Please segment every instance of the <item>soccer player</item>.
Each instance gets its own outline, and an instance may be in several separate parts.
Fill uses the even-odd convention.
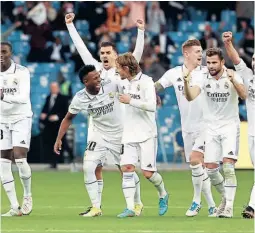
[[[102,42],[100,46],[100,58],[101,62],[99,62],[95,59],[94,59],[89,51],[86,47],[79,35],[73,23],[73,21],[75,16],[72,12],[66,15],[65,19],[68,30],[76,48],[80,55],[85,65],[94,65],[97,71],[100,71],[101,75],[100,75],[102,80],[110,77],[115,79],[119,75],[116,73],[115,62],[117,57],[117,53],[116,48],[114,44],[110,42]],[[138,33],[138,37],[137,37],[135,49],[133,53],[138,62],[140,61],[142,56],[144,45],[144,31],[145,26],[143,20],[137,20]],[[136,193],[135,197],[136,205],[136,214],[140,215],[143,207],[140,196],[140,184],[139,177],[135,173],[136,185]],[[103,188],[102,165],[99,165],[96,171],[96,175],[98,182],[99,187],[98,192],[100,198],[100,203],[101,201],[102,192]],[[88,134],[89,139],[93,129],[93,120],[90,119]],[[82,214],[84,214],[89,211],[91,207],[89,207],[87,211]]]
[[[155,84],[156,91],[159,92],[164,89],[174,85],[175,91],[180,111],[185,154],[186,162],[190,163],[190,167],[192,172],[192,180],[194,191],[193,201],[190,207],[186,212],[186,216],[195,216],[199,213],[201,206],[201,192],[203,192],[208,203],[208,216],[213,218],[216,214],[216,210],[215,203],[212,196],[211,189],[211,183],[205,168],[203,166],[204,142],[204,125],[202,97],[201,95],[195,100],[191,102],[187,101],[184,94],[184,83],[183,76],[191,71],[192,78],[197,78],[193,76],[193,72],[207,73],[207,68],[201,66],[202,58],[202,48],[200,43],[197,39],[186,40],[182,46],[182,50],[184,59],[184,63],[182,66],[178,66],[167,71]]]
[[[1,215],[7,217],[29,215],[32,210],[31,174],[31,169],[27,162],[27,154],[30,144],[32,121],[32,115],[30,97],[30,75],[29,71],[26,67],[16,64],[11,60],[12,52],[12,45],[6,42],[1,42],[1,58],[0,89],[1,103],[0,118],[0,148],[1,152],[0,165],[0,172],[1,182],[11,204],[11,209],[6,213]],[[11,168],[13,157],[18,168],[19,174],[24,190],[23,203],[21,209],[17,198],[13,176]]]
[[[122,185],[123,192],[126,200],[127,207],[122,213],[118,215],[119,218],[132,217],[136,215],[134,209],[135,181],[134,176],[136,163],[140,160],[143,175],[155,186],[158,191],[159,197],[159,215],[163,215],[167,212],[169,195],[165,189],[163,180],[161,176],[157,171],[156,166],[157,144],[156,108],[156,97],[153,79],[142,73],[137,61],[131,53],[126,53],[126,54],[119,56],[116,61],[117,68],[122,80],[127,79],[130,83],[126,86],[124,86],[124,94],[120,94],[120,102],[126,104],[125,108],[124,127],[122,142],[123,144],[123,149],[121,157],[121,168],[123,172]]]
[[[188,101],[191,101],[198,97],[203,90],[204,92],[203,96],[204,106],[204,118],[206,123],[205,138],[205,152],[204,161],[206,165],[208,173],[212,183],[223,198],[217,212],[217,216],[223,218],[229,218],[233,217],[233,207],[237,184],[235,172],[235,163],[238,158],[239,132],[240,124],[238,106],[238,96],[244,100],[246,97],[246,92],[241,78],[237,73],[232,70],[226,70],[224,67],[224,60],[221,49],[217,48],[211,48],[206,51],[206,60],[209,73],[204,76],[201,76],[191,81],[189,73],[184,79],[184,92]],[[219,171],[219,162],[223,162],[223,170],[225,178],[225,184],[223,177]]]
[[[248,93],[246,103],[247,108],[248,124],[248,135],[249,149],[251,160],[254,167],[255,149],[255,75],[254,77],[255,71],[255,54],[253,55],[252,60],[252,70],[248,68],[244,62],[239,56],[232,43],[233,35],[232,37],[232,32],[224,32],[222,36],[223,41],[228,55],[234,64],[237,72],[242,77],[247,93]],[[243,218],[254,218],[255,202],[255,183],[252,189],[249,203],[242,213]]]

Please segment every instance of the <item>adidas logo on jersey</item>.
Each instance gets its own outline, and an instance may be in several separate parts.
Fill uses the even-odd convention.
[[[204,151],[204,146],[200,146],[197,148]]]
[[[19,143],[22,144],[26,144],[24,140],[23,140]]]
[[[183,81],[182,80],[180,77],[176,80],[179,82]]]
[[[207,87],[205,88],[211,88],[211,85],[209,84],[205,86]]]
[[[89,103],[88,108],[92,108],[92,105],[90,104]]]
[[[150,164],[146,166],[149,168],[152,168],[152,165]]]
[[[234,155],[233,151],[231,151],[227,154],[230,155]]]

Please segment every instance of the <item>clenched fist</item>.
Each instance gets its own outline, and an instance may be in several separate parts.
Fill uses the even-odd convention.
[[[233,82],[234,78],[234,70],[230,69],[227,69],[227,75],[230,81]]]
[[[145,30],[145,24],[143,20],[139,19],[138,19],[136,23],[136,26],[141,30]]]
[[[72,23],[75,17],[75,14],[73,13],[69,13],[65,15],[65,20],[66,24],[68,24]]]
[[[222,35],[222,39],[224,43],[227,43],[232,42],[233,37],[232,32],[228,31],[229,32],[224,32]]]

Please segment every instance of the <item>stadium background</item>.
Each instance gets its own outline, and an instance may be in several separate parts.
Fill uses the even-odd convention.
[[[82,88],[76,73],[83,64],[71,40],[64,22],[64,15],[69,12],[74,12],[76,16],[74,23],[76,27],[93,56],[98,58],[98,46],[102,40],[109,40],[115,42],[119,53],[133,51],[136,37],[135,19],[144,19],[146,23],[146,31],[145,46],[141,65],[145,73],[151,76],[156,80],[160,78],[167,69],[182,64],[181,46],[184,41],[190,38],[200,39],[204,50],[213,46],[223,47],[221,40],[221,32],[229,30],[233,32],[235,45],[249,67],[251,63],[251,57],[254,52],[254,2],[119,2],[62,2],[58,1],[48,2],[33,2],[17,1],[13,2],[1,2],[1,41],[9,41],[13,46],[13,58],[16,62],[28,67],[31,73],[31,98],[33,113],[33,122],[31,148],[29,158],[29,163],[45,163],[39,122],[39,118],[46,98],[49,93],[49,83],[65,78],[65,85],[71,85],[72,95]],[[158,162],[168,165],[174,163],[177,167],[184,162],[183,145],[179,112],[175,95],[173,88],[168,88],[161,96],[164,104],[157,111],[159,138]],[[68,133],[68,140],[73,149],[78,162],[82,158],[86,144],[88,120],[86,115],[79,114],[75,119],[71,128]],[[239,107],[242,124],[240,146],[240,160],[237,166],[241,168],[251,168],[248,151],[247,134],[247,119],[245,103],[240,101]],[[63,51],[60,55],[61,59],[57,60],[52,59],[52,48],[60,43]],[[161,31],[167,38],[165,46],[160,45],[158,37]],[[64,152],[61,162],[66,163],[68,154]],[[226,67],[233,67],[232,63],[226,58]],[[32,10],[35,14],[28,14]]]

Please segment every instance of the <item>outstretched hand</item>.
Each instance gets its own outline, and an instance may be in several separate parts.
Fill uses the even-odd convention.
[[[69,13],[65,15],[65,20],[66,24],[68,24],[72,23],[75,17],[75,14],[73,13]]]

